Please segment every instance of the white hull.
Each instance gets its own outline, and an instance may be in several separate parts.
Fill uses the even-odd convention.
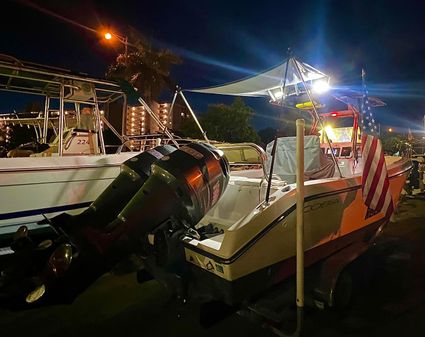
[[[223,230],[222,234],[199,241],[194,239],[185,244],[186,260],[192,264],[228,281],[234,281],[253,273],[289,260],[295,256],[295,230],[296,184],[282,185],[276,180],[272,185],[270,202],[267,206],[263,204],[266,183],[263,179],[241,177],[235,174],[231,179],[227,188],[220,200],[206,215],[197,226],[204,226],[210,223]],[[331,178],[307,181],[305,185],[304,230],[304,242],[307,252],[312,251],[312,258],[306,260],[306,264],[315,262],[331,254],[340,248],[339,243],[347,245],[358,239],[354,234],[370,228],[371,233],[379,228],[373,224],[383,224],[386,220],[382,212],[366,217],[367,209],[362,198],[361,183],[361,174],[357,173],[343,178]],[[411,167],[410,161],[395,157],[387,157],[386,159],[390,181],[390,191],[394,204],[397,205],[401,191]],[[286,273],[293,272],[292,268],[284,267]],[[208,267],[213,263],[217,268]]]
[[[62,212],[77,213],[88,207],[113,180],[120,173],[120,166],[124,161],[137,154],[133,151],[120,154],[91,156],[37,157],[23,158],[0,158],[0,234],[13,231],[16,225],[31,224],[44,219],[44,216],[51,217]]]

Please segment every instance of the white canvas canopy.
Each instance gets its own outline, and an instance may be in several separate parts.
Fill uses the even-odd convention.
[[[274,101],[284,96],[282,90],[284,85],[285,71],[286,75],[285,89],[296,93],[297,89],[297,85],[303,82],[310,83],[316,80],[323,79],[329,80],[328,76],[308,64],[300,62],[294,58],[291,58],[275,67],[257,75],[223,85],[205,88],[186,90],[186,91],[209,94],[233,95],[238,96],[260,97],[264,96],[269,97]],[[301,80],[299,73],[303,74]]]

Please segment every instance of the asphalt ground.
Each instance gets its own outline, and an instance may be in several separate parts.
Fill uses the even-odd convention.
[[[405,199],[398,209],[395,220],[386,227],[383,234],[369,251],[357,261],[353,269],[355,274],[356,284],[352,303],[345,312],[307,310],[305,317],[305,335],[321,337],[336,336],[375,336],[398,337],[402,336],[421,337],[425,336],[425,197],[418,194],[413,198]],[[174,336],[212,336],[274,336],[271,332],[235,313],[207,330],[198,323],[198,313],[196,308],[181,308],[171,301],[166,291],[155,280],[139,285],[134,274],[116,275],[106,274],[94,284],[71,305],[46,307],[19,312],[13,312],[0,309],[0,337],[26,336],[37,337],[59,336],[63,337],[86,336],[159,336],[163,337]]]

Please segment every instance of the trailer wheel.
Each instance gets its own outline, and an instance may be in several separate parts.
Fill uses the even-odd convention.
[[[349,305],[351,301],[353,292],[353,280],[350,272],[345,269],[339,274],[334,290],[333,297],[333,308],[338,311],[346,309]]]

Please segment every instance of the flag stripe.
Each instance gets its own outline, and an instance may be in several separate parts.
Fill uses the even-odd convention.
[[[377,128],[370,108],[365,81],[365,73],[362,68],[363,96],[363,101],[361,107],[362,144],[362,155],[364,164],[362,178],[362,193],[365,204],[370,210],[384,213],[387,218],[392,214],[394,207],[390,190],[390,185],[386,168],[384,152],[380,142],[377,136]]]
[[[374,137],[367,136],[367,142],[371,144],[370,145],[368,152],[364,151],[363,150],[363,155],[366,159],[365,164],[363,171],[363,188],[362,186],[363,193],[363,197],[365,200],[370,192],[370,187],[371,179],[374,177],[370,175],[370,172],[374,172],[376,168],[376,161],[374,161],[374,155],[376,151],[377,141]]]
[[[385,182],[385,177],[387,174],[387,172],[386,171],[382,169],[381,172],[376,189],[377,192],[374,195],[371,202],[371,206],[372,208],[376,208],[377,204],[379,201],[380,197],[383,192],[383,190]]]
[[[386,179],[384,182],[383,190],[382,191],[382,195],[381,193],[377,206],[376,204],[376,209],[379,210],[383,209],[384,207],[384,203],[387,202],[388,192],[387,194],[389,187],[389,181]],[[385,206],[388,207],[388,205]]]
[[[385,161],[383,157],[382,157],[378,159],[378,161],[373,177],[371,173],[370,175],[369,173],[368,180],[372,180],[372,181],[369,187],[369,190],[378,192],[378,186],[381,181],[382,183],[381,176],[382,178],[383,168],[382,170]],[[375,195],[379,195],[376,193],[369,193],[366,199],[366,204],[372,204],[373,199],[374,199]]]

